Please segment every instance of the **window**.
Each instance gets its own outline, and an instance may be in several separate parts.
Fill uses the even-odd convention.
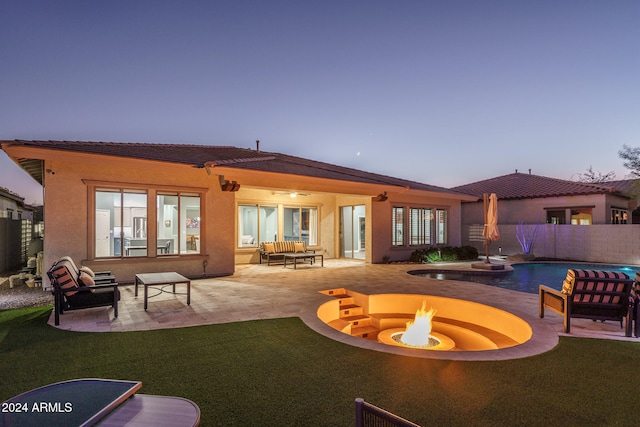
[[[191,254],[200,253],[201,208],[201,192],[160,191],[141,189],[124,189],[96,188],[94,192],[95,198],[95,222],[94,226],[95,246],[94,252],[96,258],[111,257],[133,257],[160,256],[174,254]],[[156,199],[155,218],[151,219],[158,224],[148,224],[148,201]]]
[[[409,208],[409,245],[438,245],[447,244],[448,240],[447,209],[421,208]],[[401,245],[406,244],[401,232],[405,230],[403,226],[405,208],[401,207],[394,207],[392,213],[392,229],[394,234],[392,237],[392,245]]]
[[[577,208],[575,209],[571,209],[571,225],[592,225],[592,208]]]
[[[239,248],[258,247],[261,242],[270,241],[303,241],[309,245],[318,245],[318,207],[281,207],[272,205],[250,204],[238,205],[238,241],[237,245]],[[282,219],[280,219],[279,211],[281,213]]]
[[[611,224],[627,224],[628,222],[628,212],[627,210],[614,208],[612,209],[611,210]]]
[[[433,214],[431,209],[419,208],[410,208],[410,245],[428,245],[432,243],[431,239],[432,219]]]
[[[547,213],[547,223],[550,224],[566,224],[566,219],[565,210],[548,210]]]
[[[95,192],[95,257],[118,257],[141,256],[147,255],[147,194],[143,191],[118,189],[114,190],[99,190]]]
[[[240,205],[238,208],[238,247],[257,247],[261,241],[277,241],[278,229],[278,212],[277,207],[273,206],[247,205]]]
[[[317,208],[303,207],[285,207],[284,210],[283,226],[284,238],[285,241],[303,241],[308,245],[316,245],[318,240],[317,237],[317,229],[318,221]]]
[[[392,246],[405,246],[404,218],[405,212],[405,207],[392,207]]]
[[[447,215],[447,211],[442,209],[436,209],[436,219],[435,223],[436,231],[436,244],[447,244],[447,220],[446,222]]]
[[[190,254],[200,253],[200,239],[201,219],[200,198],[199,194],[176,192],[172,193],[159,192],[157,196],[157,255]]]

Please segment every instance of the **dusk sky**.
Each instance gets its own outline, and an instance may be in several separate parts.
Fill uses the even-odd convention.
[[[591,167],[602,173],[615,172],[617,179],[624,179],[628,173],[617,153],[623,145],[640,146],[640,0],[590,1],[319,1],[96,1],[0,0],[0,139],[30,139],[207,144],[253,148],[259,138],[262,150],[289,154],[444,187],[451,187],[518,171],[571,180]],[[33,202],[41,200],[39,186],[0,151],[0,184]]]

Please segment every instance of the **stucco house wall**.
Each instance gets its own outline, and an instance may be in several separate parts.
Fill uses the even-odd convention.
[[[228,275],[234,272],[234,230],[227,224],[232,224],[235,214],[234,195],[220,191],[218,176],[209,176],[201,170],[185,166],[166,164],[154,164],[134,160],[122,159],[118,162],[97,162],[82,155],[72,155],[69,160],[45,161],[45,167],[56,173],[44,175],[44,201],[46,212],[46,231],[44,241],[45,266],[49,266],[62,256],[69,255],[75,260],[95,270],[110,270],[116,272],[119,281],[132,282],[136,273],[176,270],[178,266],[181,273],[193,277],[205,275]],[[88,206],[93,197],[93,187],[115,187],[129,188],[137,186],[164,188],[199,188],[206,189],[205,203],[203,207],[206,217],[207,230],[201,237],[204,250],[202,255],[182,255],[178,257],[163,257],[161,263],[155,258],[138,257],[129,259],[94,259],[90,234],[93,229],[93,210]],[[153,199],[148,202],[149,224],[154,224],[156,203]]]
[[[408,242],[403,246],[392,246],[392,207],[414,208],[418,207],[442,209],[447,210],[447,246],[462,246],[462,213],[460,200],[435,196],[427,199],[404,193],[390,193],[387,200],[383,202],[372,202],[373,238],[373,246],[372,261],[379,263],[388,257],[389,261],[400,261],[407,260],[418,247],[413,247]],[[407,228],[404,233],[408,235]]]

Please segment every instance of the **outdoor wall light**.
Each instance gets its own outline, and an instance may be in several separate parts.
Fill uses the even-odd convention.
[[[240,184],[239,184],[235,181],[230,181],[225,179],[223,175],[220,175],[219,178],[221,189],[223,191],[235,192],[239,190],[240,188]]]
[[[387,193],[385,192],[380,194],[374,198],[374,201],[381,202],[383,202],[387,200],[388,198]]]
[[[45,171],[46,173],[51,175],[55,175],[57,173],[54,170],[50,169],[46,169]]]

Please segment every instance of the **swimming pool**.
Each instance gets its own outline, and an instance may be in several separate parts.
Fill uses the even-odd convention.
[[[609,265],[603,264],[563,263],[554,263],[525,263],[512,265],[514,271],[507,271],[503,273],[495,273],[448,270],[444,269],[436,270],[417,270],[409,271],[410,274],[422,277],[446,280],[455,280],[466,281],[504,288],[524,292],[537,294],[539,285],[544,284],[554,289],[560,290],[569,268],[615,271],[621,271],[628,275],[631,279],[635,278],[636,272],[640,272],[640,267],[634,266]]]

